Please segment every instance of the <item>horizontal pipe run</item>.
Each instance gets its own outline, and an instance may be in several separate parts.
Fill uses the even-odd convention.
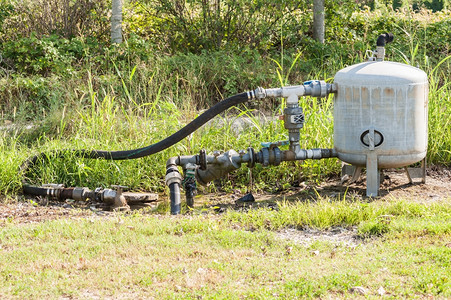
[[[171,157],[167,162],[167,169],[166,182],[170,189],[171,210],[171,214],[180,214],[180,189],[182,178],[176,166],[180,166],[185,170],[188,164],[192,164],[196,166],[195,175],[196,180],[201,184],[205,185],[210,182],[224,177],[229,173],[240,168],[243,163],[247,163],[251,165],[254,163],[260,163],[265,166],[272,165],[278,166],[282,161],[290,161],[312,159],[319,159],[337,157],[337,153],[335,149],[300,149],[295,152],[291,150],[286,150],[282,151],[277,147],[266,147],[255,153],[253,149],[249,148],[247,153],[230,150],[224,153],[206,156],[207,168],[203,170],[199,168],[200,159],[199,155]]]
[[[296,153],[296,160],[315,159],[319,159],[337,157],[337,153],[335,149],[326,149],[318,148],[316,149],[301,149],[297,152]]]

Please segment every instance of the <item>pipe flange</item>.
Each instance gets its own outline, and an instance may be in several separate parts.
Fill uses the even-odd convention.
[[[253,148],[252,147],[248,147],[247,149],[249,156],[249,160],[247,164],[248,168],[253,168],[255,165],[255,152]]]
[[[200,170],[206,170],[207,168],[207,158],[206,151],[205,149],[201,149],[199,155],[199,166]]]
[[[274,162],[274,166],[276,166],[280,165],[282,159],[281,156],[281,150],[277,147],[275,147],[272,149],[274,153],[274,158],[275,158]]]
[[[269,165],[269,149],[267,148],[262,148],[260,151],[262,155],[262,158],[263,162],[262,163],[264,167],[265,165],[265,167]]]

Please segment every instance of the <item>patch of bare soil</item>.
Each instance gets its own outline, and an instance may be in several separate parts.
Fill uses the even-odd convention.
[[[88,216],[93,214],[88,210],[76,209],[75,206],[65,203],[51,203],[48,205],[40,205],[36,202],[32,200],[24,200],[8,201],[5,204],[5,201],[0,202],[0,227],[10,223],[30,223],[39,222],[61,218],[71,218]]]
[[[378,199],[403,199],[413,201],[426,202],[451,199],[451,169],[442,167],[434,166],[426,170],[426,182],[422,184],[421,179],[413,179],[413,183],[409,183],[407,175],[404,169],[394,169],[384,170],[381,174],[382,181],[380,187]],[[366,176],[363,174],[358,181],[347,186],[341,185],[340,178],[333,178],[321,184],[317,189],[318,193],[322,196],[335,197],[339,195],[344,196],[344,194],[354,196],[358,198],[366,198]]]
[[[292,229],[285,229],[277,233],[277,237],[281,239],[289,240],[297,244],[308,247],[313,243],[317,241],[323,241],[338,245],[338,244],[349,247],[354,248],[361,244],[362,240],[357,236],[357,227],[347,228],[340,227],[336,227],[330,230],[319,230],[307,228],[302,230]]]
[[[341,183],[341,178],[338,176],[331,177],[318,185],[302,182],[288,190],[273,194],[260,194],[254,195],[255,201],[245,202],[240,199],[243,195],[238,192],[231,194],[213,194],[202,196],[200,200],[201,204],[209,204],[222,210],[234,208],[236,209],[256,207],[275,206],[276,201],[306,201],[316,199],[320,197],[339,200],[345,198],[361,199],[363,201],[370,201],[378,199],[402,199],[411,201],[426,202],[445,200],[451,200],[451,169],[442,167],[433,166],[427,169],[426,184],[421,183],[421,179],[413,179],[413,183],[409,183],[408,178],[404,169],[396,169],[382,170],[381,175],[382,181],[380,186],[379,195],[373,199],[366,197],[366,177],[363,173],[356,182],[348,185]]]

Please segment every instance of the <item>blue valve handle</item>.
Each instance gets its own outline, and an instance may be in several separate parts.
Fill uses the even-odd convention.
[[[270,148],[272,146],[280,146],[289,145],[289,141],[278,141],[276,142],[261,142],[261,146],[263,147]]]

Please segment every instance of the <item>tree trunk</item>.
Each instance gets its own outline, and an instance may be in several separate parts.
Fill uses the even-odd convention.
[[[111,28],[111,42],[119,44],[122,43],[122,0],[112,0],[112,7]]]
[[[313,38],[321,43],[324,43],[325,37],[325,0],[314,0],[313,3]]]

